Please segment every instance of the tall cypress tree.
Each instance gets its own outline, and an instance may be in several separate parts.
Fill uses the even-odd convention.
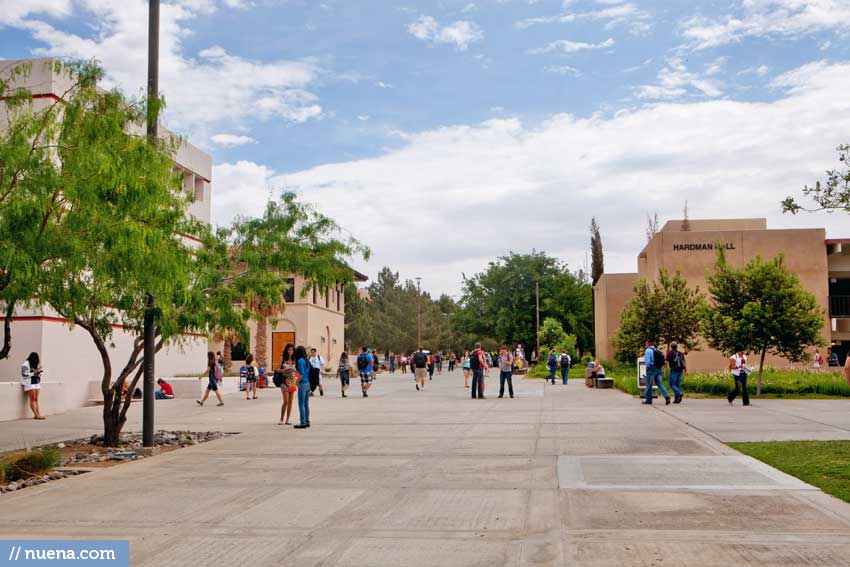
[[[590,226],[591,240],[591,247],[592,265],[591,270],[592,284],[595,285],[604,272],[604,257],[601,237],[598,225],[594,217]]]

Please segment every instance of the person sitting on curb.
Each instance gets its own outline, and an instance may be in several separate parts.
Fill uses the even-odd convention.
[[[174,397],[172,386],[161,378],[156,381],[160,388],[160,390],[155,392],[155,399],[173,399]]]

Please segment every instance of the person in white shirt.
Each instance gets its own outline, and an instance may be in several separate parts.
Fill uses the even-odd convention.
[[[319,388],[320,396],[324,395],[323,387],[321,383],[321,373],[324,366],[324,360],[321,355],[318,354],[315,348],[310,349],[309,366],[310,364],[309,374],[310,394],[311,396],[317,387]]]
[[[739,348],[734,355],[729,358],[729,368],[734,378],[735,384],[735,389],[726,397],[731,406],[738,394],[741,394],[744,407],[749,405],[749,396],[747,386],[747,378],[749,374],[749,368],[747,365],[747,357],[743,350]]]
[[[40,412],[39,399],[41,376],[42,370],[40,367],[39,355],[32,351],[21,367],[21,382],[22,388],[28,399],[30,407],[34,415],[34,419],[39,420],[45,419]]]

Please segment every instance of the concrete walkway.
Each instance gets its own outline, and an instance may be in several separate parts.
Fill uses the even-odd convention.
[[[90,537],[130,539],[133,566],[235,565],[340,566],[517,566],[534,565],[633,566],[850,566],[850,506],[731,450],[700,429],[685,424],[681,418],[707,425],[716,403],[719,421],[739,419],[745,409],[710,400],[668,408],[641,406],[637,400],[616,391],[589,390],[577,381],[565,386],[518,380],[516,399],[496,399],[492,377],[487,400],[469,400],[461,375],[441,375],[417,393],[410,378],[381,376],[369,398],[340,399],[334,387],[312,403],[314,427],[303,432],[275,425],[279,396],[269,390],[259,402],[229,395],[223,408],[198,408],[188,399],[161,403],[159,427],[214,428],[242,434],[172,453],[0,496],[0,537]],[[97,428],[97,412],[85,410],[39,423],[19,422],[11,435],[0,423],[0,441],[8,446],[10,436],[35,436],[37,425],[82,432]]]

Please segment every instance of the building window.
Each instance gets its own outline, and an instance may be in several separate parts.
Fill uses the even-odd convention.
[[[284,301],[287,303],[295,303],[295,278],[287,278],[287,288],[284,294]]]
[[[325,303],[325,307],[328,308],[329,308],[329,301],[330,297],[329,294],[329,290],[327,287],[324,289]]]
[[[194,176],[194,198],[195,202],[203,202],[205,194],[205,183],[204,179],[198,176]]]
[[[313,303],[314,305],[317,304],[317,288],[316,284],[314,284],[312,292],[313,292]]]
[[[338,286],[336,286],[336,307],[338,311],[341,311],[341,288],[338,284]]]

